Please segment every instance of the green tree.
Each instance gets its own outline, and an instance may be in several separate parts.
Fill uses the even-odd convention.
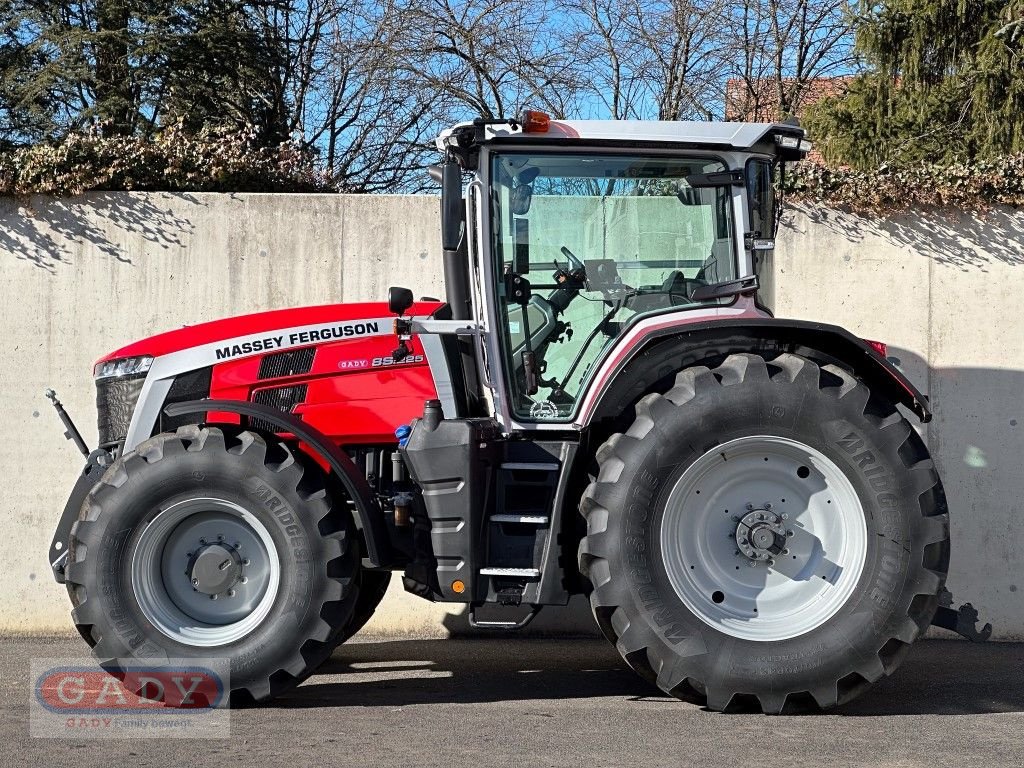
[[[253,23],[253,5],[235,0],[95,0],[91,3],[45,0],[0,0],[0,140],[10,146],[60,138],[72,132],[93,128],[108,136],[148,135],[179,121],[189,127],[255,125],[266,142],[279,141],[285,121],[273,96],[274,69],[282,53]]]
[[[923,161],[945,161],[990,158],[1024,150],[1024,38],[1015,22],[1023,4],[1017,0],[892,0],[882,3],[865,2],[857,24],[856,45],[869,70],[851,81],[846,95],[822,101],[808,111],[807,123],[827,161],[865,169],[883,163],[902,165]]]

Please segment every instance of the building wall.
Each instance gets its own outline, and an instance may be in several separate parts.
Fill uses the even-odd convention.
[[[0,631],[65,632],[70,629],[66,596],[50,575],[46,554],[52,531],[81,463],[42,394],[53,386],[91,444],[96,440],[91,364],[100,354],[137,338],[180,325],[274,307],[384,298],[388,285],[409,285],[419,296],[442,294],[435,197],[237,194],[97,193],[70,199],[0,200],[0,345],[4,364],[0,369],[0,462],[8,469],[0,486],[0,506],[9,518],[0,549],[6,587],[0,594]],[[933,398],[937,416],[925,432],[944,479],[952,513],[953,555],[949,586],[958,602],[971,601],[1002,638],[1024,638],[1024,539],[1020,532],[1020,499],[1024,497],[1024,320],[1012,301],[1024,290],[1024,214],[998,210],[983,220],[943,212],[874,222],[825,209],[807,208],[789,212],[776,255],[777,314],[840,323],[864,337],[886,341],[912,379]],[[466,628],[461,608],[445,609],[403,594],[398,578],[369,631],[439,635]],[[564,609],[547,609],[535,625],[541,631],[593,632],[589,611],[582,600]]]

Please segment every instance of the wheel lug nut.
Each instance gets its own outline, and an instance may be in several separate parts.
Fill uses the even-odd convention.
[[[746,505],[746,509],[749,510],[753,510],[753,504],[751,503],[747,503]]]
[[[770,509],[772,508],[772,504],[770,502],[766,502],[764,506],[765,506],[765,509]]]
[[[784,513],[781,515],[781,519],[783,520],[787,520],[788,518],[788,513]]]
[[[794,534],[793,530],[787,530],[786,533],[787,537],[792,537]]]
[[[235,590],[231,589],[227,592],[228,597],[234,597],[236,593],[235,594]]]
[[[249,566],[252,562],[247,558],[242,560],[242,565],[245,566]]]
[[[198,578],[193,578],[192,581],[193,586],[198,586],[199,581]]]
[[[204,538],[200,538],[199,541],[201,545],[205,545],[207,542],[208,541]]]
[[[213,594],[209,596],[211,600],[216,600],[218,599],[218,595],[217,594]]]
[[[771,567],[775,565],[775,563],[774,559],[769,559],[767,562],[768,566]]]
[[[244,576],[243,576],[239,578],[240,583],[245,584],[248,582],[248,578]]]

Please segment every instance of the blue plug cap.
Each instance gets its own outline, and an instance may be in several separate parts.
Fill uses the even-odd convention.
[[[399,447],[405,447],[411,434],[412,428],[408,425],[402,425],[395,429],[395,435],[399,442]]]

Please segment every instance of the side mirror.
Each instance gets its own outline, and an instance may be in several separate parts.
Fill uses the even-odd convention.
[[[517,216],[524,216],[529,212],[532,202],[533,189],[531,185],[525,184],[514,187],[511,194],[510,207],[511,212]]]
[[[408,309],[414,304],[414,297],[413,293],[410,289],[402,287],[389,287],[388,303],[389,311],[398,316],[403,316]]]
[[[539,174],[540,168],[533,167],[524,169],[515,178],[515,185],[511,192],[510,209],[515,216],[524,216],[529,212],[532,201],[533,189],[532,184]]]
[[[441,164],[441,185],[442,189],[441,206],[442,249],[446,251],[457,251],[462,237],[462,215],[463,211],[462,198],[462,181],[461,170],[456,162],[449,161]]]

